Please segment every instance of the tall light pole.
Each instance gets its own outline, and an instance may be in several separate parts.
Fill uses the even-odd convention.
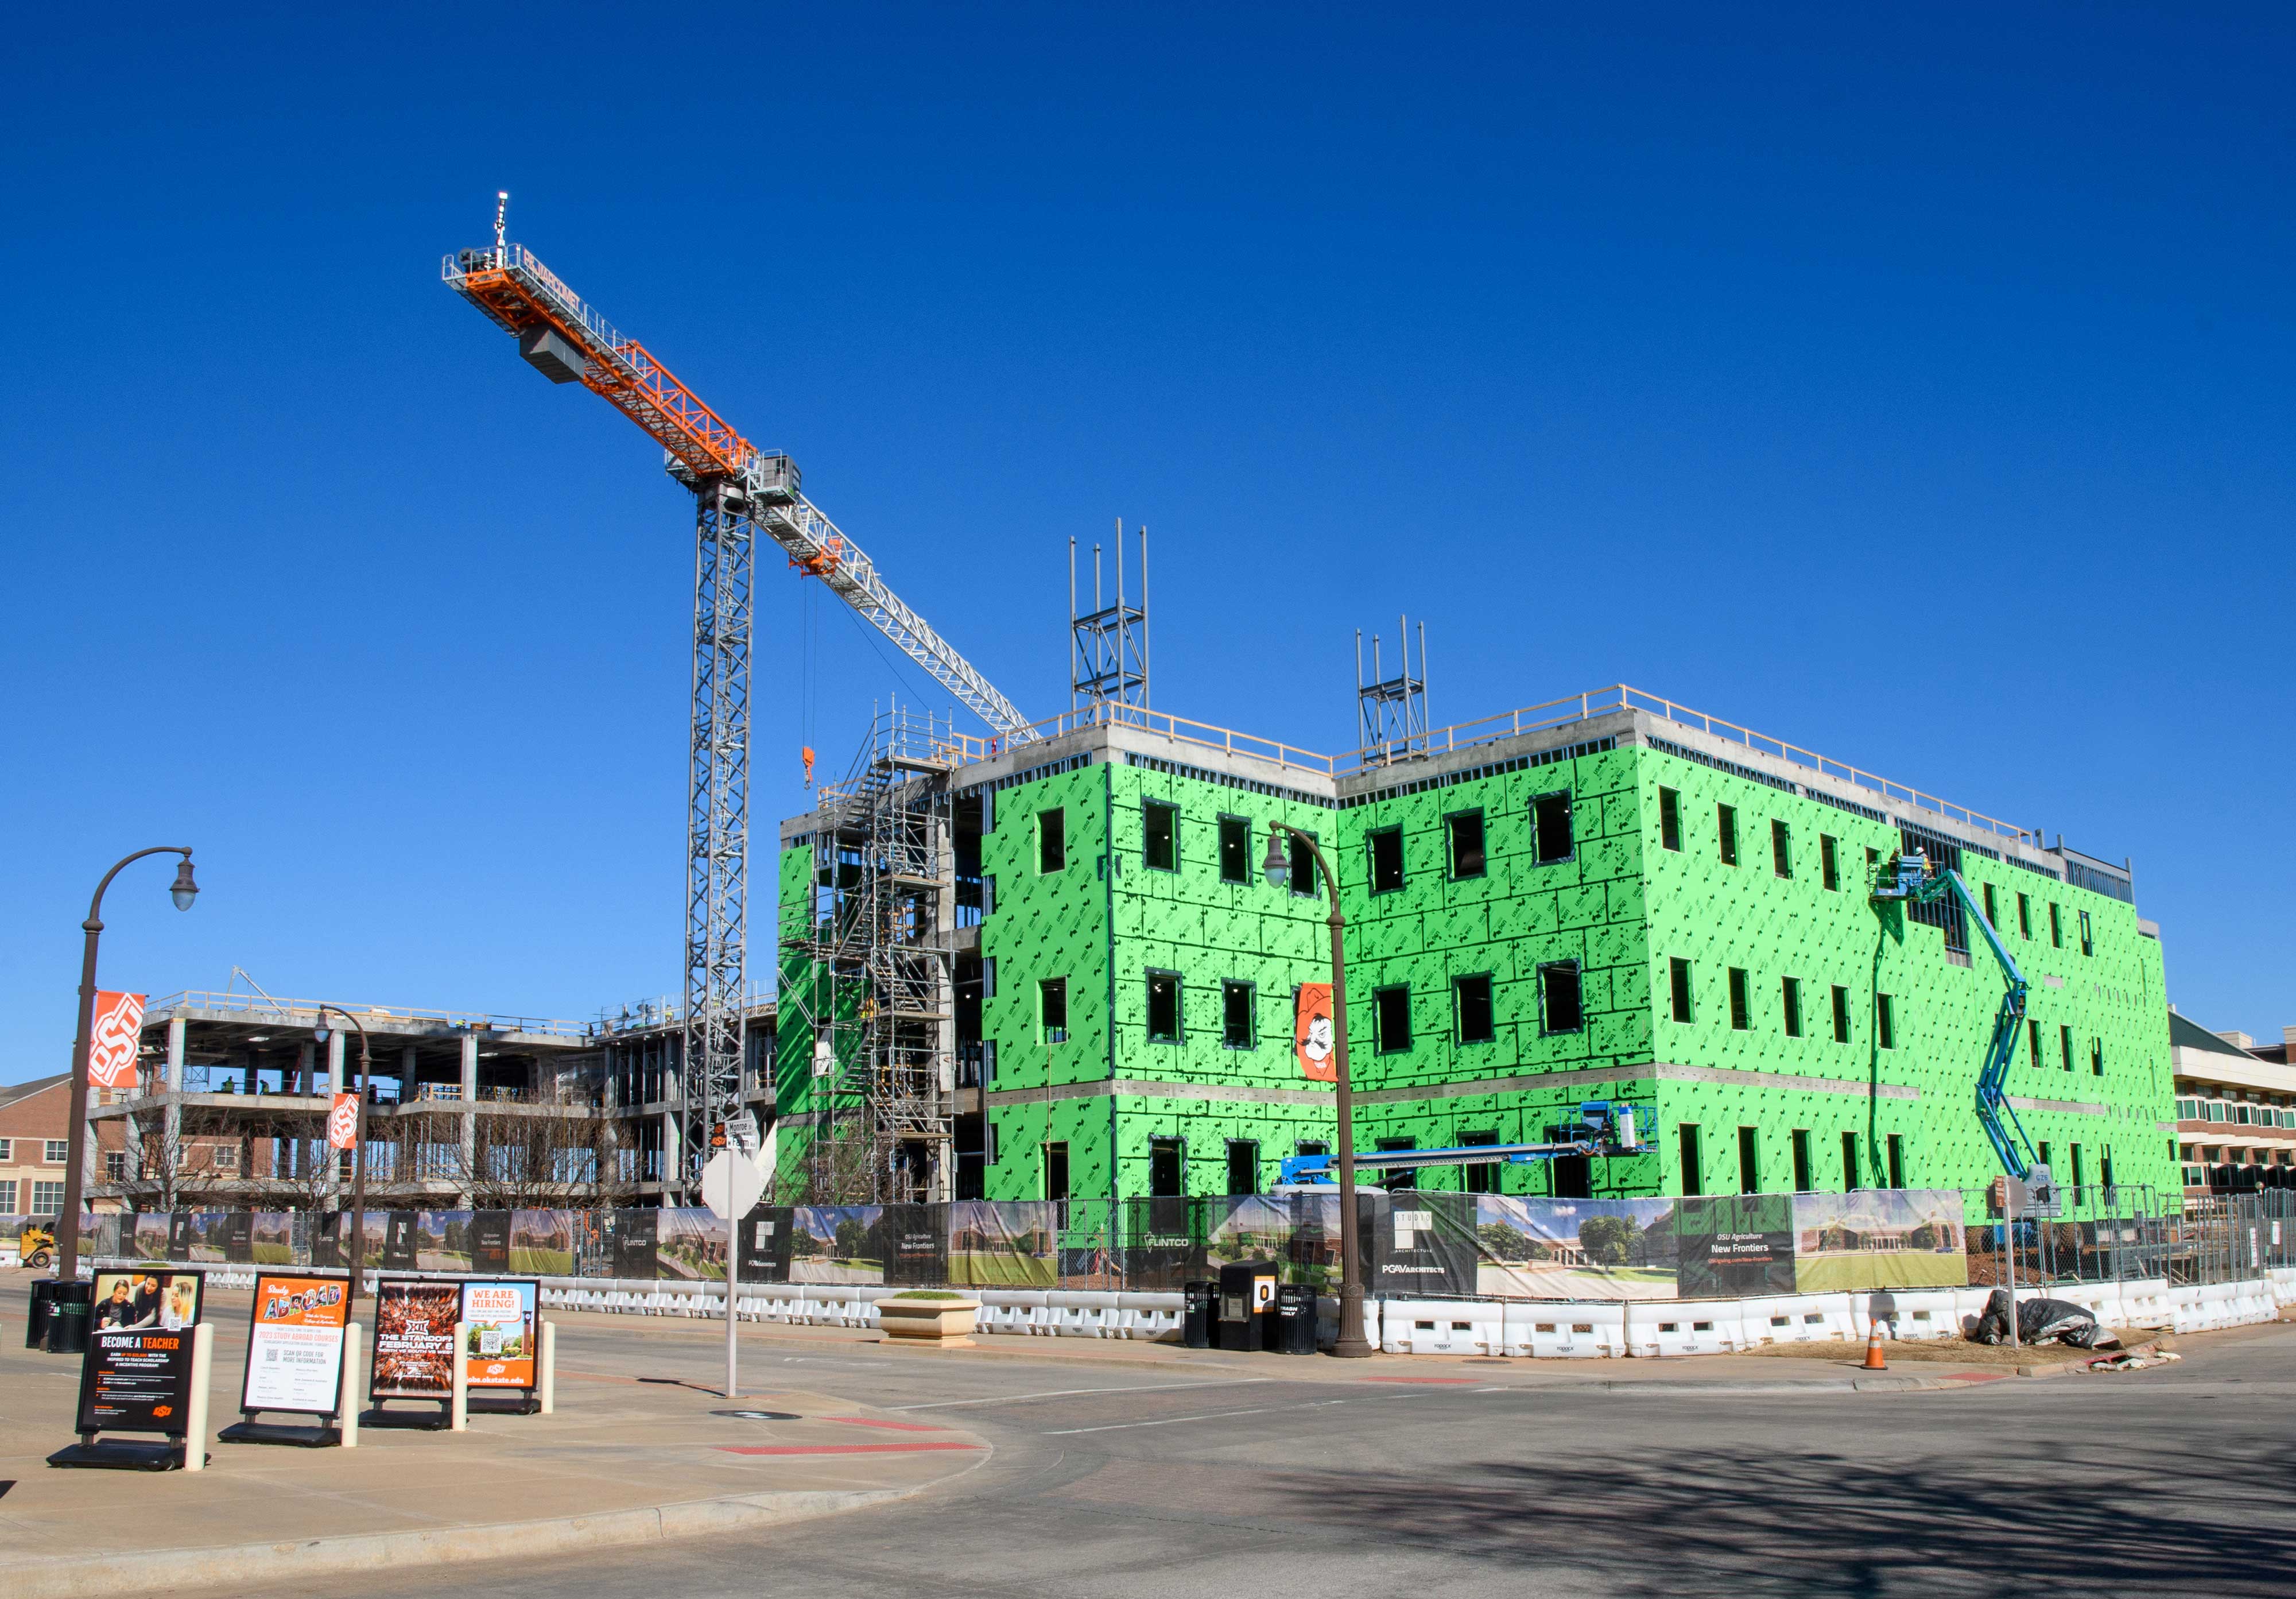
[[[62,1214],[58,1218],[59,1276],[67,1281],[76,1279],[83,1189],[88,1065],[92,1047],[98,946],[103,924],[99,917],[103,896],[113,878],[129,863],[153,854],[176,853],[182,857],[170,894],[178,911],[190,909],[200,890],[193,875],[191,847],[154,847],[133,853],[115,864],[97,885],[83,929],[84,946],[78,1013],[70,1095],[67,1168]]]
[[[1271,822],[1263,872],[1270,884],[1280,889],[1288,885],[1292,871],[1283,836],[1306,847],[1329,895],[1333,1034],[1341,1217],[1341,1275],[1339,1329],[1332,1353],[1338,1357],[1364,1357],[1376,1353],[1364,1333],[1364,1294],[1357,1242],[1358,1230],[1344,981],[1343,918],[1336,878],[1312,836],[1280,822]]]
[[[349,1279],[346,1307],[355,1307],[362,1282],[365,1177],[364,1143],[364,1118],[368,1091],[370,1056],[368,1036],[358,1018],[340,1007],[322,1003],[317,1008],[314,1029],[315,1043],[326,1045],[331,1030],[324,1018],[331,1012],[350,1022],[359,1036],[359,1071],[353,1125],[352,1146],[354,1160]],[[327,1156],[332,1162],[334,1152],[330,1144]]]

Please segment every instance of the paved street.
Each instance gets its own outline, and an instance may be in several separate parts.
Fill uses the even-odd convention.
[[[328,1586],[342,1595],[652,1595],[959,1594],[1081,1596],[1312,1593],[1483,1595],[2281,1595],[2296,1536],[2296,1324],[2194,1340],[2184,1365],[2132,1375],[1990,1382],[1956,1391],[1791,1393],[1667,1385],[1623,1392],[1587,1386],[1609,1363],[1423,1363],[1431,1382],[1363,1381],[1325,1360],[1312,1382],[1116,1367],[1080,1370],[1076,1361],[759,1349],[750,1363],[759,1380],[843,1397],[917,1420],[955,1420],[996,1446],[989,1464],[914,1500],[842,1517],[707,1542],[354,1578]],[[587,1323],[566,1336],[568,1367],[638,1369],[709,1382],[718,1352],[706,1337]]]

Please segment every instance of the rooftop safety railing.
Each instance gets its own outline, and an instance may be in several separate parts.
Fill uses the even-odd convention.
[[[584,1023],[565,1020],[421,1007],[324,1004],[366,1021],[428,1023],[450,1029],[517,1033],[572,1038],[584,1037]],[[305,1027],[314,1025],[321,1002],[229,991],[184,990],[149,1002],[144,1012],[148,1021],[175,1011],[197,1011],[226,1013],[250,1021]]]
[[[1801,746],[1630,685],[1616,685],[1431,730],[1399,758],[1392,746],[1367,746],[1336,757],[1150,709],[1103,701],[1033,725],[1046,740],[1095,726],[1127,726],[1160,736],[1176,744],[1266,760],[1280,767],[1333,777],[1475,747],[1625,710],[1639,710],[1798,766],[1918,811],[1930,812],[2001,837],[2039,843],[2038,833]],[[1001,738],[954,734],[951,764],[967,764],[1001,756],[1018,747]]]

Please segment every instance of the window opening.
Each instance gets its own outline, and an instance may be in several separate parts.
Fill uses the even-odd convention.
[[[1057,1202],[1065,1201],[1070,1197],[1069,1166],[1069,1149],[1066,1142],[1053,1142],[1043,1145],[1044,1184],[1046,1201]]]
[[[1068,1030],[1066,982],[1064,978],[1043,980],[1039,984],[1041,1040],[1047,1045],[1067,1041]]]
[[[1496,1042],[1492,979],[1488,973],[1458,977],[1454,982],[1456,1035],[1457,1042],[1464,1046]]]
[[[1554,791],[1536,796],[1531,803],[1536,862],[1541,865],[1566,862],[1573,858],[1574,844],[1570,794],[1567,791]]]
[[[1259,1193],[1259,1144],[1252,1140],[1229,1140],[1226,1144],[1227,1193],[1231,1195],[1250,1195]]]
[[[1289,863],[1289,892],[1292,897],[1315,898],[1320,893],[1319,873],[1313,851],[1308,840],[1297,835],[1287,835]]]
[[[1889,1186],[1894,1189],[1903,1189],[1906,1185],[1902,1136],[1890,1133],[1886,1139],[1886,1154],[1889,1176]]]
[[[2090,1068],[2093,1076],[2100,1077],[2103,1076],[2103,1065],[2102,1042],[2101,1038],[2093,1037],[2091,1041],[2090,1053]]]
[[[1463,1171],[1464,1191],[1472,1193],[1488,1193],[1497,1192],[1496,1179],[1497,1169],[1496,1163],[1488,1161],[1464,1165]],[[1460,1147],[1473,1148],[1494,1145],[1499,1141],[1496,1131],[1474,1131],[1462,1134],[1459,1138]]]
[[[1792,875],[1790,832],[1788,824],[1782,820],[1773,819],[1770,825],[1774,874],[1780,879],[1791,879]]]
[[[2061,1065],[2063,1071],[2069,1073],[2074,1071],[2073,1060],[2072,1029],[2068,1025],[2060,1028]]]
[[[1812,1192],[1811,1177],[1810,1134],[1808,1128],[1792,1129],[1791,1143],[1794,1190],[1798,1193]]]
[[[1038,819],[1039,871],[1047,873],[1062,871],[1065,865],[1065,839],[1064,809],[1054,808],[1039,812]]]
[[[1859,1187],[1859,1166],[1857,1139],[1855,1131],[1843,1131],[1841,1136],[1843,1193],[1854,1193]]]
[[[1785,1033],[1788,1037],[1798,1037],[1802,1036],[1802,1027],[1800,997],[1800,986],[1797,978],[1786,977],[1782,980],[1782,1004]]]
[[[1987,883],[1982,886],[1983,914],[1988,924],[1998,928],[1999,921],[1994,884]]]
[[[2056,902],[2051,902],[2049,907],[2050,939],[2053,947],[2062,947],[2062,942],[2060,905]]]
[[[2085,956],[2091,956],[2094,953],[2094,946],[2091,914],[2087,910],[2082,910],[2078,913],[2078,925],[2080,952]]]
[[[1742,1194],[1752,1194],[1761,1192],[1759,1165],[1759,1132],[1756,1127],[1741,1125],[1738,1129],[1738,1153]]]
[[[1176,806],[1153,801],[1144,804],[1144,865],[1152,870],[1177,871],[1177,831],[1178,810]]]
[[[1398,1168],[1382,1172],[1378,1179],[1380,1185],[1390,1190],[1406,1190],[1416,1188],[1418,1171],[1414,1168]],[[1415,1136],[1395,1136],[1377,1139],[1377,1149],[1382,1152],[1411,1151],[1416,1148]]]
[[[1573,1033],[1583,1030],[1584,1021],[1580,965],[1576,960],[1542,964],[1538,969],[1543,1010],[1543,1032],[1550,1035]]]
[[[1669,959],[1669,975],[1672,1020],[1679,1023],[1689,1023],[1693,1019],[1691,963],[1677,956]]]
[[[1449,814],[1446,818],[1451,877],[1456,880],[1482,876],[1486,867],[1483,816],[1480,810]]]
[[[1681,1177],[1681,1193],[1687,1197],[1702,1194],[1702,1176],[1700,1154],[1699,1128],[1696,1124],[1683,1123],[1678,1125],[1678,1158]]]
[[[1148,1034],[1151,1041],[1177,1043],[1181,1037],[1181,978],[1177,972],[1152,971],[1146,974]]]
[[[1249,883],[1251,873],[1250,824],[1246,818],[1223,815],[1218,820],[1219,876],[1221,882],[1235,884]]]
[[[1255,1009],[1256,987],[1250,983],[1230,980],[1222,983],[1223,1046],[1233,1049],[1250,1049],[1256,1046]]]
[[[2029,941],[2032,936],[2032,930],[2030,908],[2031,903],[2030,895],[2021,890],[2018,895],[2018,916],[2021,936]]]
[[[1404,887],[1403,833],[1400,826],[1382,828],[1368,834],[1371,893],[1376,894],[1399,890]]]
[[[1150,1185],[1152,1197],[1178,1197],[1184,1193],[1185,1142],[1178,1138],[1152,1138],[1150,1150]]]
[[[1378,1053],[1394,1053],[1409,1049],[1412,1042],[1409,987],[1398,985],[1374,988],[1374,1047]]]
[[[1750,1025],[1749,976],[1744,969],[1728,968],[1728,984],[1731,1025],[1734,1030],[1749,1030]]]
[[[1822,887],[1828,891],[1837,891],[1839,888],[1838,849],[1837,840],[1832,835],[1822,834],[1820,839]]]
[[[1875,1020],[1879,1048],[1885,1050],[1894,1049],[1894,1011],[1892,996],[1887,994],[1877,993],[1875,996]]]
[[[1717,809],[1719,847],[1719,858],[1724,865],[1734,866],[1738,864],[1738,854],[1735,809],[1729,805],[1718,805]]]
[[[1659,791],[1661,847],[1667,850],[1680,851],[1682,848],[1679,808],[1679,796],[1677,791],[1661,787]]]

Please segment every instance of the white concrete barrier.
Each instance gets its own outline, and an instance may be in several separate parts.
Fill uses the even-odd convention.
[[[1156,1341],[1180,1336],[1185,1307],[1184,1294],[1170,1292],[1149,1293],[1119,1293],[1118,1297],[1119,1335],[1132,1340]]]

